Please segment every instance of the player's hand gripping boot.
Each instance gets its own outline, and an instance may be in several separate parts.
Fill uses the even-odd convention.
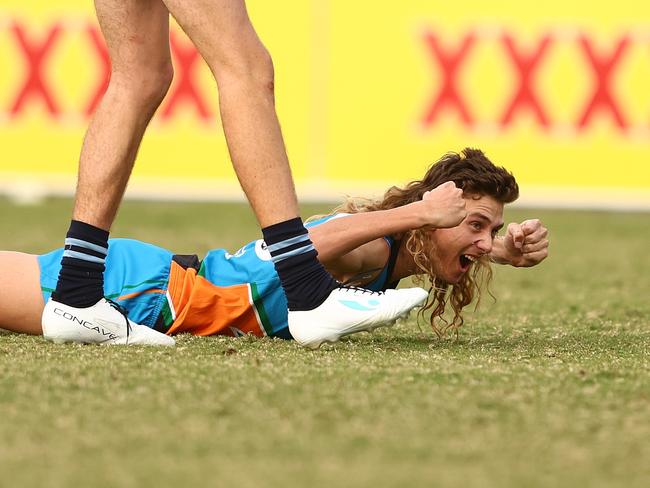
[[[45,306],[42,317],[42,328],[45,339],[59,343],[70,342],[109,345],[142,345],[175,346],[174,339],[146,326],[134,323],[127,318],[126,313],[120,306],[109,300],[103,298],[92,307],[82,308],[75,308],[50,299]]]
[[[341,337],[361,331],[371,331],[380,326],[392,325],[399,318],[406,317],[412,309],[422,304],[426,300],[428,293],[423,288],[391,289],[381,292],[374,292],[366,289],[354,287],[342,287],[334,289],[328,298],[317,308],[307,311],[289,311],[288,316],[289,329],[294,339],[303,346],[314,349],[319,347],[324,342],[337,342]]]

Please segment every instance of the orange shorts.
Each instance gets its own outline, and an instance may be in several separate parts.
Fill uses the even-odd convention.
[[[249,334],[261,337],[266,335],[254,306],[250,285],[242,284],[227,286],[217,286],[198,274],[196,269],[192,267],[185,268],[172,260],[167,293],[167,306],[163,307],[162,317],[165,322],[170,324],[167,334],[190,333],[194,335],[206,336],[215,334],[235,336]]]

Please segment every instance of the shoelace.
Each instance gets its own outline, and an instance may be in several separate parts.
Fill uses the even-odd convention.
[[[347,289],[360,292],[363,294],[367,293],[371,295],[375,295],[379,296],[384,294],[384,292],[382,291],[376,291],[370,290],[365,288],[352,285],[346,285],[344,284],[340,286],[340,288],[345,289]]]
[[[120,305],[109,298],[105,298],[105,300],[125,318],[126,326],[126,343],[128,344],[131,327],[128,318],[128,313],[126,309]]]

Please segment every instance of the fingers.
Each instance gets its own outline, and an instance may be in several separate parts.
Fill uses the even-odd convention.
[[[421,200],[426,200],[430,199],[435,198],[436,195],[445,194],[458,194],[462,197],[462,190],[456,187],[455,183],[452,181],[448,181],[444,183],[431,190],[426,191],[423,195]]]
[[[535,244],[544,240],[548,243],[547,239],[548,235],[548,230],[538,219],[524,220],[521,224],[512,223],[508,225],[507,233],[511,234],[516,247],[521,250],[524,244]]]
[[[527,235],[530,235],[537,232],[544,231],[548,230],[544,227],[539,219],[530,219],[524,221],[520,224],[523,232]]]
[[[510,235],[513,241],[514,248],[521,249],[525,239],[525,235],[521,224],[510,223],[507,228],[506,234]]]
[[[456,184],[452,181],[448,181],[444,183],[443,183],[436,188],[439,188],[441,189],[446,188],[456,188]]]
[[[533,266],[539,263],[548,257],[548,249],[549,245],[548,234],[548,229],[544,227],[540,220],[536,219],[523,221],[520,225],[521,230],[525,237],[520,249],[523,259],[522,266]]]
[[[421,217],[423,218],[422,227],[429,226],[435,228],[447,228],[454,227],[461,223],[466,216],[466,203],[464,198],[462,189],[456,187],[454,181],[448,181],[429,191],[424,192],[422,198],[423,205],[420,207],[424,210]]]
[[[548,254],[548,249],[545,248],[539,251],[524,254],[524,261],[521,265],[525,267],[530,267],[534,266],[538,264],[542,261],[547,258]]]
[[[525,235],[524,245],[521,250],[525,252],[525,246],[532,246],[530,250],[537,250],[548,246],[548,229],[541,224],[543,223],[536,219],[522,222],[521,227]]]
[[[531,243],[526,242],[521,248],[522,254],[527,254],[537,252],[544,249],[547,249],[549,245],[549,241],[546,239],[541,239],[541,240]]]

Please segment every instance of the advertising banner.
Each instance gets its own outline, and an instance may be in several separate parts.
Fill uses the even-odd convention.
[[[458,151],[467,146],[482,148],[493,161],[512,170],[522,186],[522,202],[533,205],[616,208],[650,208],[650,6],[641,0],[622,0],[614,4],[549,0],[542,6],[526,2],[469,0],[461,3],[418,0],[401,2],[324,0],[274,2],[249,0],[250,17],[274,60],[277,108],[301,199],[338,199],[345,194],[364,195],[381,193],[384,188],[420,177],[428,165],[448,151]],[[26,200],[45,194],[72,194],[83,133],[110,77],[110,62],[90,1],[66,0],[51,4],[29,0],[7,0],[0,9],[0,191]],[[216,86],[202,58],[174,23],[169,36],[176,78],[144,138],[128,194],[132,197],[229,199],[243,198],[230,163],[220,124]]]

